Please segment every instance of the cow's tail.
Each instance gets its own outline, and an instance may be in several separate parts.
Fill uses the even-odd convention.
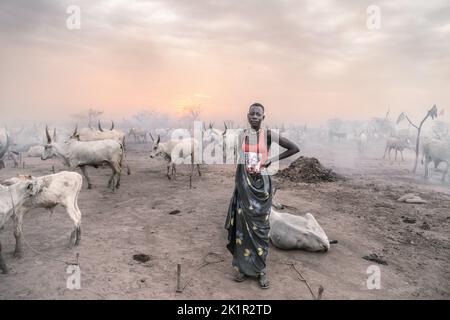
[[[124,162],[126,162],[127,170],[127,175],[131,175],[131,171],[129,165],[127,161]]]

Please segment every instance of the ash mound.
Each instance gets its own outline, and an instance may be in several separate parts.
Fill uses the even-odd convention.
[[[276,173],[275,177],[288,179],[294,182],[314,183],[325,182],[333,182],[346,179],[344,177],[336,173],[331,169],[325,168],[316,158],[312,157],[310,158],[301,156],[293,162],[286,168]]]

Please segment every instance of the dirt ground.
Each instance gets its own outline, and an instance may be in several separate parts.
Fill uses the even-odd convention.
[[[234,282],[230,255],[226,249],[225,216],[234,185],[234,166],[203,165],[203,177],[194,176],[193,188],[189,189],[189,166],[179,166],[177,180],[169,181],[165,176],[165,162],[148,158],[149,144],[129,144],[127,156],[133,175],[123,176],[121,189],[114,193],[106,187],[110,169],[88,169],[95,188],[87,191],[85,183],[79,198],[79,208],[83,212],[81,245],[73,249],[67,248],[72,222],[62,208],[56,208],[53,215],[42,209],[32,210],[24,220],[24,257],[18,260],[13,257],[14,243],[12,221],[6,224],[0,235],[4,256],[10,271],[7,275],[0,274],[0,299],[312,299],[311,293],[289,264],[294,264],[307,280],[315,293],[321,284],[324,288],[323,299],[450,299],[450,182],[440,183],[440,173],[431,170],[432,178],[428,181],[422,180],[423,166],[415,174],[411,173],[413,157],[405,150],[405,162],[382,160],[383,145],[374,145],[362,156],[355,155],[356,146],[349,142],[336,142],[331,144],[312,143],[301,150],[301,155],[318,157],[322,164],[347,177],[345,181],[316,184],[296,183],[275,179],[274,184],[279,188],[275,200],[293,207],[284,211],[296,214],[311,212],[331,239],[339,241],[326,253],[310,253],[297,250],[283,251],[271,246],[267,265],[272,288],[261,291],[256,281]],[[12,169],[11,164],[0,172],[0,180],[25,173],[37,176],[50,173],[53,163],[57,171],[65,169],[58,160],[42,161],[38,158],[25,158],[26,168]],[[74,262],[78,253],[81,272],[81,290],[66,289],[66,262]],[[381,271],[381,288],[369,290],[366,284],[368,278],[367,269],[370,265],[378,265]],[[429,202],[423,205],[396,202],[398,197],[411,192],[416,193]],[[182,265],[181,286],[186,288],[182,293],[175,292],[177,263]],[[388,265],[378,264],[361,258],[370,254],[378,254]],[[147,254],[151,259],[144,263],[133,260],[134,254]],[[415,223],[404,223],[405,218],[415,219]],[[174,210],[180,210],[179,214],[168,214]]]

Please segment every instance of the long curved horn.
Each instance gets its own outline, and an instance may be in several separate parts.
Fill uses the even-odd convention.
[[[154,139],[150,131],[148,132],[153,142],[154,142]]]
[[[98,122],[98,127],[101,132],[103,132],[103,130],[100,123],[100,119]]]
[[[226,123],[224,120],[224,126],[226,132],[228,128]]]
[[[112,121],[111,120],[112,124],[110,131],[112,131],[114,128],[114,122]]]
[[[77,134],[78,125],[76,123],[76,126],[73,134],[74,138]]]
[[[51,137],[48,130],[48,126],[46,124],[46,131],[47,143],[50,144],[52,142]]]
[[[56,141],[56,128],[54,128],[53,137],[53,141],[57,142]]]

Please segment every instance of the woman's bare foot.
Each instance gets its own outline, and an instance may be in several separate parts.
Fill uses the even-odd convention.
[[[270,283],[268,279],[267,280],[267,275],[265,274],[261,274],[258,279],[260,287],[263,289],[267,289],[270,288]]]

